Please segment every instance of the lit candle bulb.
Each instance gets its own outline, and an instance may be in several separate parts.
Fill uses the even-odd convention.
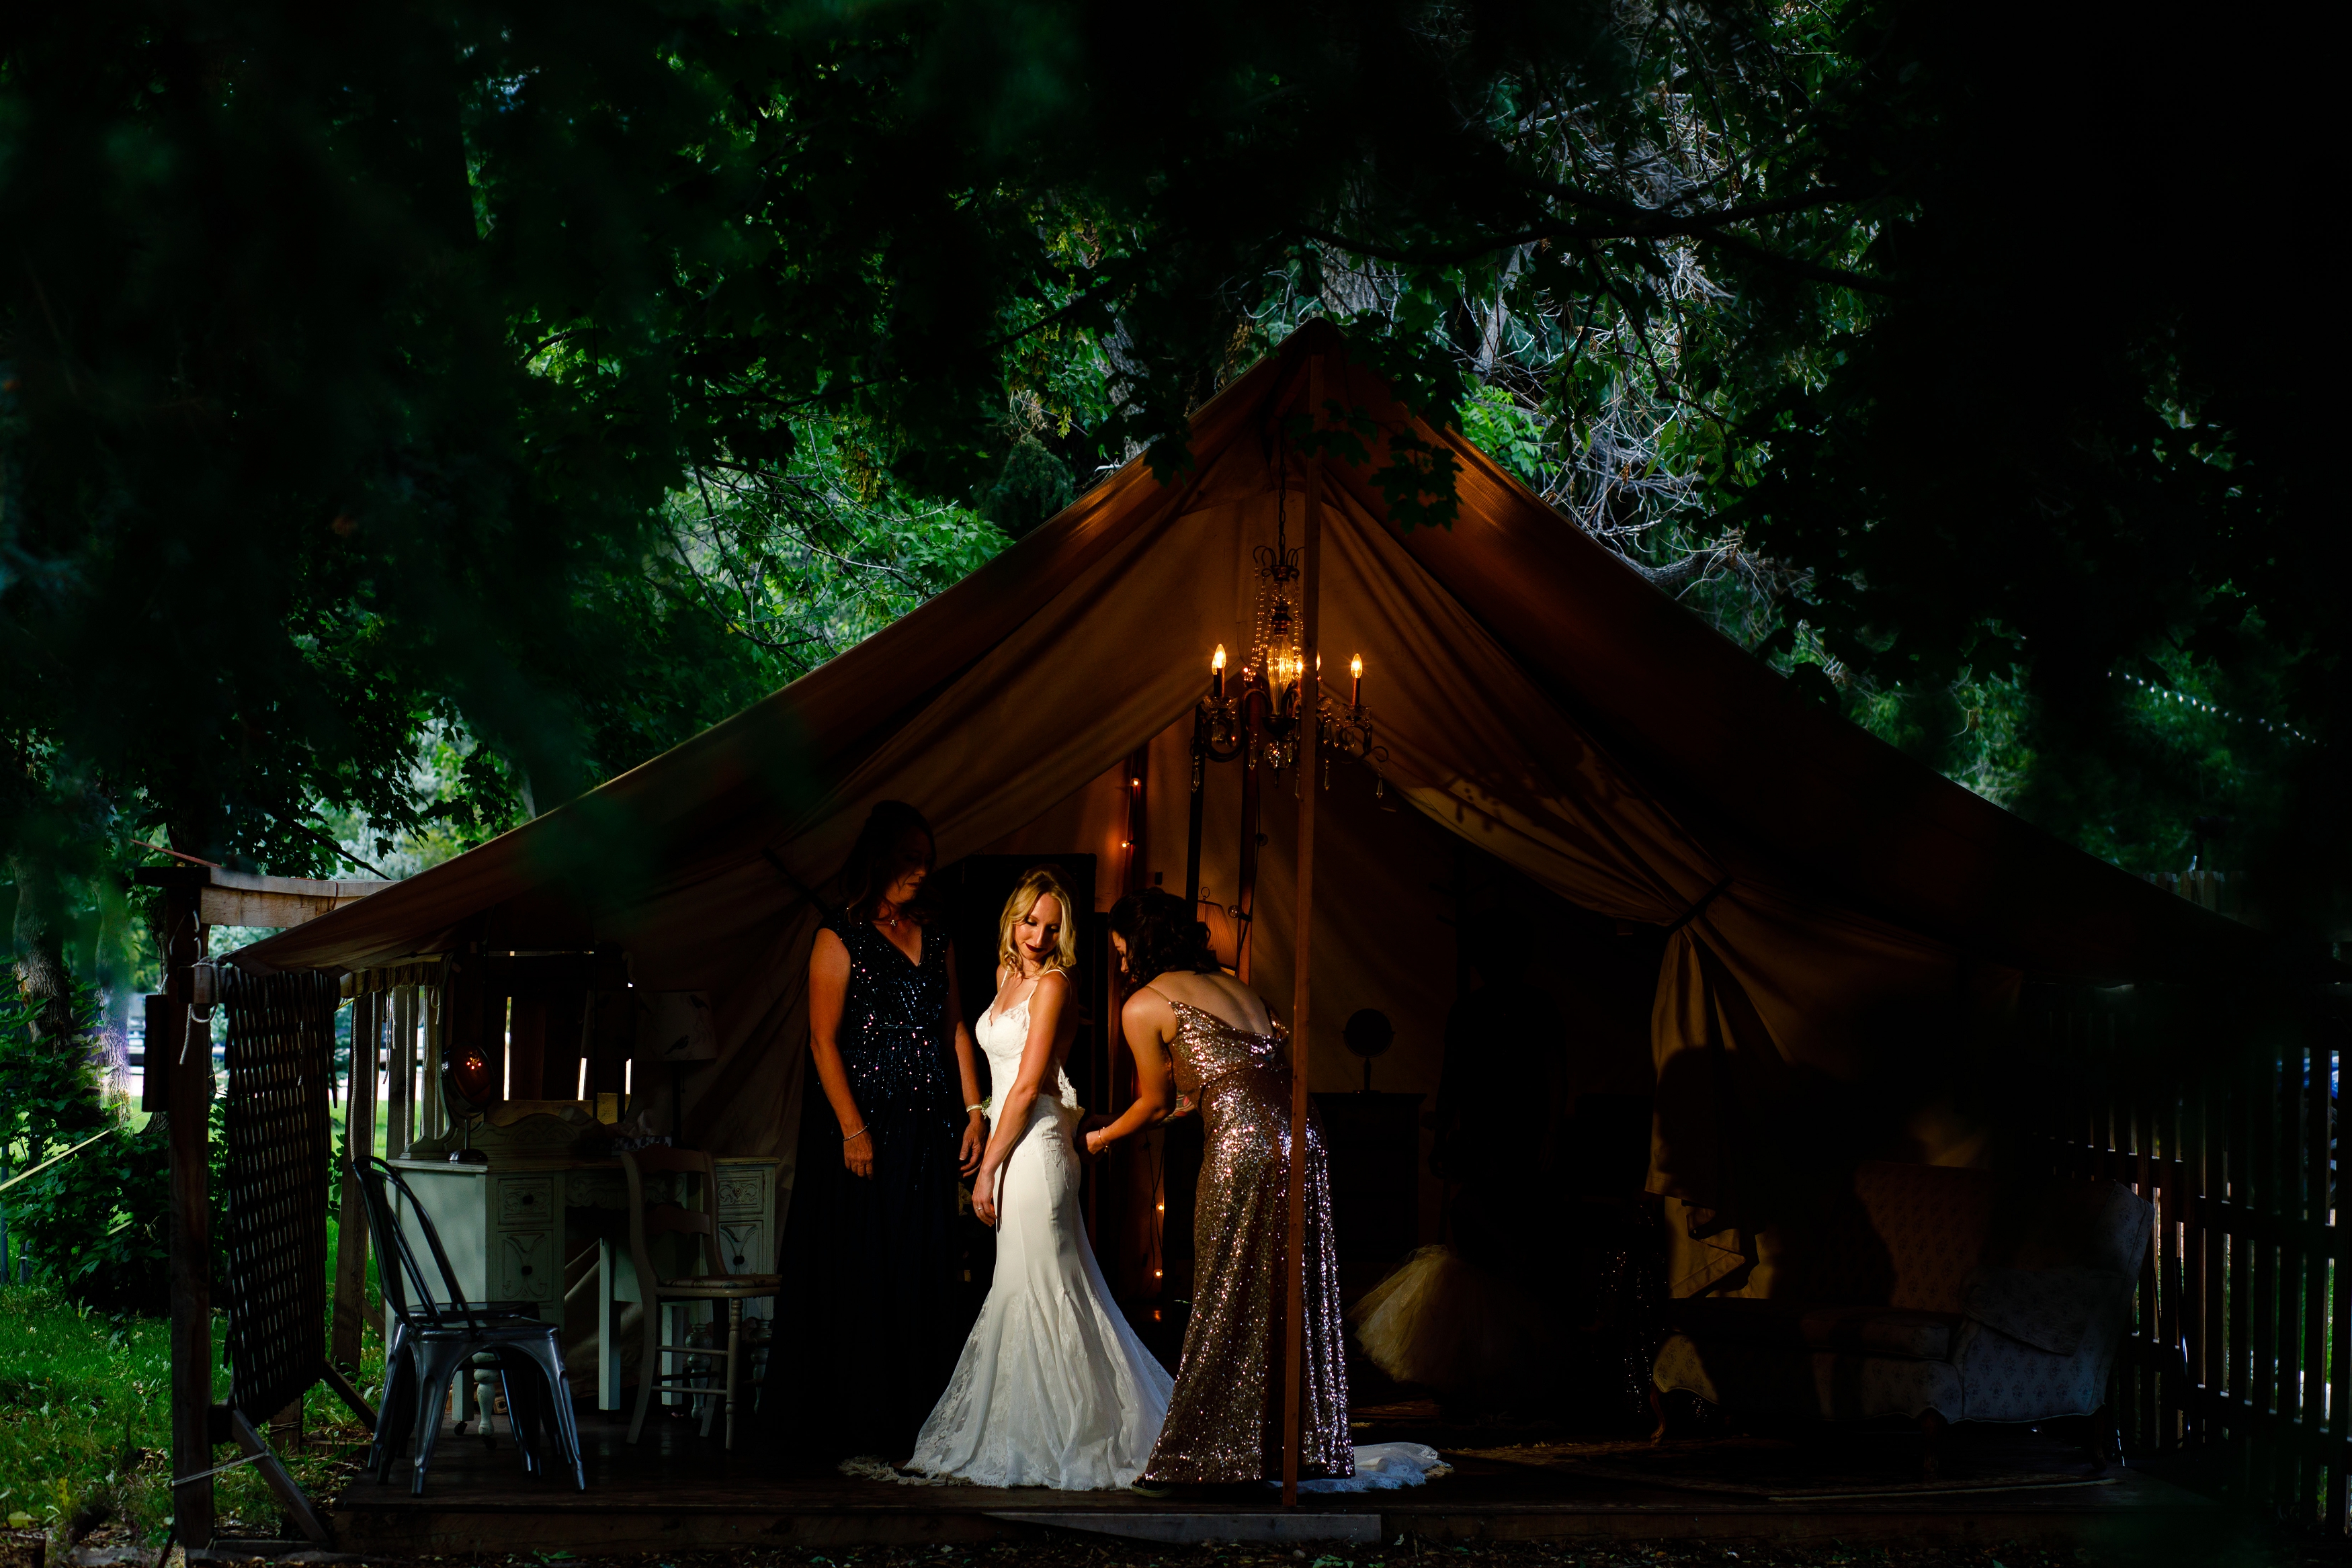
[[[1351,656],[1350,672],[1352,680],[1351,697],[1351,706],[1360,706],[1360,691],[1363,670],[1363,662],[1359,654]]]
[[[1216,646],[1212,662],[1215,696],[1221,703],[1225,697],[1225,671],[1227,656],[1224,649],[1221,643]]]

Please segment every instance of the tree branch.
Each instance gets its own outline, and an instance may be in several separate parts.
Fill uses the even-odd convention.
[[[1692,236],[1699,243],[1712,245],[1759,262],[1820,282],[1883,297],[1892,297],[1904,292],[1901,286],[1888,280],[1781,254],[1740,236],[1719,233],[1704,233]]]
[[[1721,233],[1722,226],[1759,217],[1819,208],[1848,200],[1845,192],[1826,190],[1690,214],[1637,209],[1634,222],[1613,225],[1548,224],[1448,247],[1420,248],[1385,246],[1321,228],[1302,227],[1295,231],[1301,236],[1354,255],[1411,266],[1446,266],[1541,240],[1586,243],[1604,240],[1682,237],[1713,245],[1817,281],[1884,296],[1898,290],[1887,280],[1784,255],[1747,238]]]
[[[273,811],[272,815],[282,827],[327,849],[339,858],[384,881],[396,880],[379,868],[353,854],[331,836],[299,821]]]

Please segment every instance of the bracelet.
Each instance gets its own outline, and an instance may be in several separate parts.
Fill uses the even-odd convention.
[[[861,1124],[860,1128],[852,1133],[845,1135],[843,1139],[845,1145],[855,1140],[858,1137],[866,1134],[867,1128],[866,1124]]]
[[[973,1112],[985,1110],[986,1101],[967,1105],[964,1109],[968,1114]]]

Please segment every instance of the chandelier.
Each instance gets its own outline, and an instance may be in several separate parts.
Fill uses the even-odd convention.
[[[1226,649],[1217,644],[1211,660],[1211,685],[1198,705],[1192,789],[1201,789],[1205,761],[1227,762],[1244,755],[1252,769],[1263,764],[1278,773],[1297,763],[1303,718],[1301,688],[1306,667],[1301,638],[1299,550],[1286,541],[1286,471],[1278,492],[1276,541],[1253,550],[1258,586],[1251,647],[1235,680],[1229,684]],[[1344,706],[1319,694],[1313,718],[1324,763],[1324,789],[1330,786],[1330,758],[1335,753],[1373,768],[1376,798],[1384,797],[1386,749],[1376,743],[1372,716],[1362,700],[1363,659],[1350,656],[1350,697]]]

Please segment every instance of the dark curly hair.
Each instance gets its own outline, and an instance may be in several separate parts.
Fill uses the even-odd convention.
[[[903,801],[883,800],[873,808],[834,883],[842,920],[852,925],[874,919],[888,887],[916,862],[905,852],[908,836],[919,832],[923,838],[921,862],[929,867],[936,856],[936,838],[921,811]],[[929,878],[903,914],[918,925],[928,924],[933,914],[929,900],[930,885]]]
[[[1150,888],[1123,895],[1108,912],[1108,927],[1127,943],[1128,950],[1121,967],[1131,982],[1140,985],[1168,972],[1208,973],[1221,969],[1208,928],[1181,899],[1160,889]]]

